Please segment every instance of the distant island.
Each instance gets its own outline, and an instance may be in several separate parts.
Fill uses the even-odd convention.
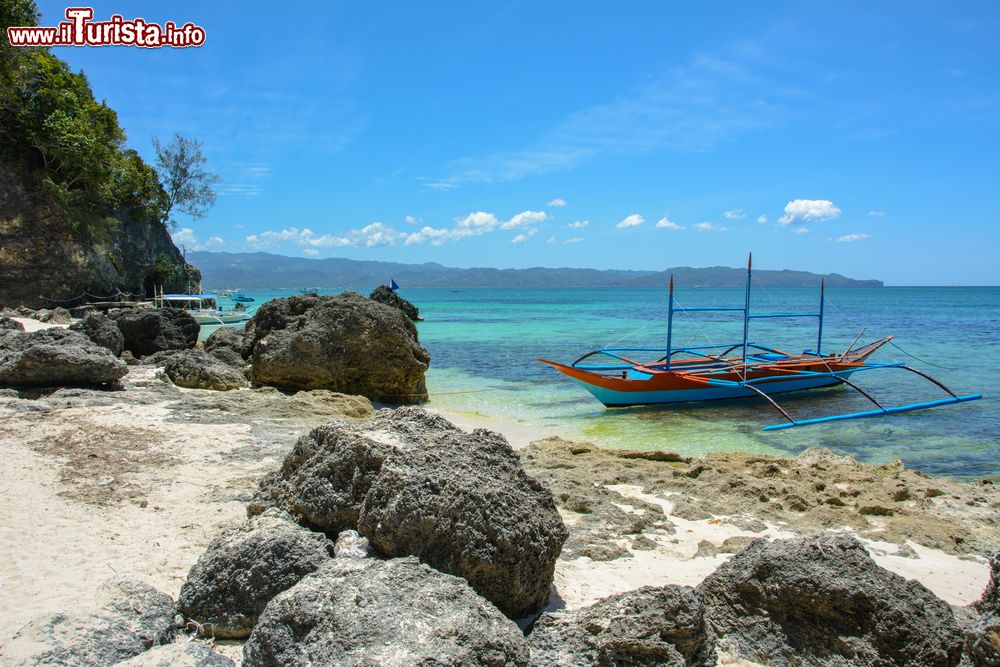
[[[725,267],[690,268],[680,267],[657,271],[533,267],[524,269],[462,268],[447,267],[437,263],[410,264],[376,261],[363,261],[340,258],[312,259],[262,253],[229,253],[199,251],[187,253],[187,262],[200,269],[204,286],[214,288],[237,287],[248,289],[295,288],[314,285],[324,288],[369,287],[384,283],[393,278],[404,287],[478,288],[603,287],[665,287],[670,273],[674,274],[679,285],[686,287],[738,287],[745,283],[745,269]],[[754,270],[755,282],[766,287],[815,287],[823,277],[828,287],[883,287],[882,280],[857,280],[834,273],[823,275],[793,270]]]

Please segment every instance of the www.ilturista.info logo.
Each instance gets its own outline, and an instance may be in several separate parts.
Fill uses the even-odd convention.
[[[167,22],[162,26],[155,23],[147,23],[142,17],[126,21],[122,15],[112,15],[109,21],[92,22],[94,13],[91,7],[70,7],[65,10],[66,21],[62,21],[55,27],[7,27],[7,34],[11,46],[136,46],[146,48],[170,47],[179,48],[200,46],[206,41],[205,29],[189,22],[179,27],[173,22]]]

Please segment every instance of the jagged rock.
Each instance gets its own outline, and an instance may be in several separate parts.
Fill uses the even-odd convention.
[[[96,602],[103,611],[115,614],[126,620],[131,628],[143,641],[148,647],[166,643],[174,638],[174,619],[176,608],[172,598],[144,583],[123,578],[114,578],[102,585],[96,597]]]
[[[974,667],[1000,667],[1000,614],[992,613],[985,613],[973,619],[965,628],[965,649],[962,665],[970,664]]]
[[[243,334],[232,327],[221,327],[210,335],[204,343],[204,350],[216,358],[231,366],[240,367],[245,363],[242,354]]]
[[[514,667],[527,665],[530,651],[519,628],[479,596],[461,579],[438,572],[413,558],[382,561],[371,559],[336,559],[332,564],[302,579],[297,585],[272,599],[244,647],[243,667],[330,665],[341,667],[409,667],[413,665],[447,665],[469,667]]]
[[[214,539],[191,570],[179,593],[178,608],[185,617],[200,624],[217,638],[240,638],[248,636],[268,602],[277,594],[293,586],[304,576],[315,571],[332,558],[333,544],[322,535],[297,526],[285,512],[273,509],[240,525],[231,527]]]
[[[46,320],[41,320],[47,322],[54,324],[70,324],[73,322],[73,318],[70,312],[66,309],[62,307],[57,307],[51,311],[51,313]]]
[[[22,332],[25,330],[23,324],[9,317],[5,316],[0,318],[0,331],[17,331]]]
[[[989,555],[990,579],[980,599],[972,605],[972,609],[980,613],[968,623],[965,629],[965,655],[974,667],[1000,667],[1000,550]]]
[[[702,603],[697,593],[688,586],[643,587],[606,598],[585,609],[543,614],[536,623],[529,637],[531,664],[540,667],[555,665],[562,667],[589,667],[593,665],[649,665],[687,667],[715,665],[716,657],[713,639],[707,634]]]
[[[227,348],[234,350],[238,353],[242,352],[243,338],[242,333],[237,330],[233,327],[221,327],[211,334],[204,342],[204,350],[207,352],[212,352],[218,349]]]
[[[202,350],[193,349],[176,352],[164,363],[164,373],[177,385],[182,387],[228,391],[249,385],[241,369],[229,365]]]
[[[399,309],[412,321],[418,321],[422,319],[419,314],[417,307],[407,300],[401,297],[387,285],[380,285],[373,290],[369,295],[369,299]]]
[[[170,358],[187,350],[163,350],[146,356],[141,358],[138,363],[149,366],[164,366]],[[123,357],[127,354],[131,354],[127,349],[123,353]]]
[[[697,587],[704,601],[706,622],[718,638],[719,647],[740,658],[772,665],[807,665],[828,666],[869,665],[957,666],[964,640],[949,606],[916,581],[909,581],[878,566],[856,539],[844,533],[769,542],[759,539],[716,570]]]
[[[532,613],[547,603],[554,567],[567,533],[549,491],[525,473],[515,452],[500,434],[480,429],[467,434],[441,417],[416,407],[379,411],[369,423],[333,421],[300,438],[280,469],[264,478],[248,510],[256,514],[273,505],[286,510],[304,525],[335,535],[344,529],[356,528],[377,552],[389,557],[413,555],[441,571],[465,577],[475,589],[513,619]]]
[[[128,580],[116,579],[105,584],[98,593],[99,609],[77,614],[58,613],[36,619],[18,631],[0,652],[8,663],[18,667],[92,667],[96,665],[112,665],[140,654],[158,644],[171,641],[174,636],[173,603],[170,597],[142,583]]]
[[[124,336],[124,348],[137,356],[146,356],[160,351],[188,349],[195,347],[200,329],[196,320],[186,311],[176,308],[127,308],[108,310],[108,315],[116,324]]]
[[[108,349],[116,356],[120,356],[124,349],[124,337],[117,325],[105,315],[98,313],[89,313],[79,321],[73,324],[69,328],[84,334],[93,342]]]
[[[993,552],[989,557],[990,575],[989,582],[980,599],[975,604],[975,608],[981,613],[994,613],[1000,615],[1000,550]]]
[[[431,360],[427,350],[419,345],[416,328],[399,310],[374,302],[352,291],[334,296],[306,295],[274,300],[263,304],[247,325],[242,352],[244,358],[252,359],[252,381],[285,389],[325,389],[350,394],[359,394],[374,400],[392,403],[418,403],[428,400],[424,375]]]
[[[116,667],[235,667],[235,663],[229,658],[214,651],[208,644],[198,641],[186,642],[170,644],[153,648],[133,658],[117,663]]]
[[[102,240],[89,232],[90,225],[79,225],[44,187],[39,187],[36,178],[6,165],[0,165],[0,247],[4,248],[0,266],[0,302],[40,307],[43,302],[42,296],[61,301],[78,300],[84,291],[99,296],[112,295],[119,291],[150,294],[155,286],[168,292],[183,290],[185,284],[198,282],[201,276],[197,270],[185,264],[181,252],[173,243],[168,229],[157,216],[138,212],[134,206],[103,212],[117,219],[115,231]]]
[[[97,386],[115,382],[127,373],[127,366],[107,349],[93,343],[83,334],[59,327],[55,327],[38,331],[23,333],[9,333],[0,338],[0,385],[19,386],[50,386],[73,385]]]

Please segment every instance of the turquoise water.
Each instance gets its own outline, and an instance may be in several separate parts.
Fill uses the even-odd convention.
[[[514,422],[545,435],[589,440],[605,447],[669,450],[691,455],[730,450],[791,455],[817,445],[873,463],[902,459],[910,468],[961,478],[1000,477],[1000,419],[993,408],[992,370],[1000,365],[1000,288],[828,289],[823,351],[845,349],[865,326],[862,343],[893,333],[900,348],[931,363],[920,362],[889,345],[875,354],[876,361],[905,361],[946,383],[957,393],[984,393],[982,401],[889,417],[831,423],[776,432],[763,432],[760,427],[783,420],[771,407],[752,399],[719,403],[606,409],[574,382],[534,360],[539,356],[567,363],[600,346],[664,347],[666,294],[660,289],[404,289],[399,293],[419,306],[425,321],[418,324],[421,341],[433,355],[428,380],[432,406]],[[939,388],[907,371],[885,370],[856,375],[855,380],[889,406],[945,397]],[[675,346],[739,341],[743,334],[741,313],[675,315]],[[806,418],[872,409],[858,393],[842,387],[783,396],[780,400],[794,417]],[[816,347],[815,319],[754,320],[750,337],[752,341],[793,352]],[[769,289],[754,287],[751,308],[756,312],[816,312],[818,289]],[[679,306],[742,306],[741,288],[678,289]],[[260,302],[294,292],[247,292]]]

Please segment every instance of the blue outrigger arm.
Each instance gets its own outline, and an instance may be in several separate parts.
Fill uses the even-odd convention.
[[[946,405],[981,399],[982,394],[971,394],[961,396],[888,408],[829,416],[825,417],[794,421],[766,426],[762,430],[777,430],[834,421],[880,416],[926,409]]]
[[[802,420],[795,420],[780,406],[772,399],[761,391],[749,385],[781,412],[789,422],[764,426],[763,430],[779,430],[828,422],[881,416],[914,411],[982,399],[982,394],[957,395],[941,382],[918,370],[902,364],[866,364],[865,368],[885,368],[890,367],[899,368],[915,373],[937,385],[949,394],[949,398],[892,407],[885,407],[868,393],[846,378],[836,375],[836,379],[858,391],[870,401],[876,405],[878,409]]]

